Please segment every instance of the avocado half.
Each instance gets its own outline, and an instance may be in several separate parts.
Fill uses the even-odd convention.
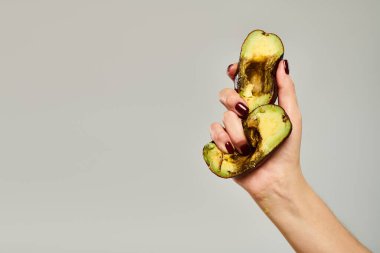
[[[247,37],[243,43],[240,54],[236,79],[235,80],[235,88],[239,94],[246,102],[249,108],[249,116],[242,122],[245,134],[253,151],[250,155],[244,156],[237,152],[230,154],[226,154],[219,149],[214,142],[207,143],[203,149],[203,156],[206,163],[211,171],[218,176],[224,178],[229,178],[237,176],[250,170],[258,168],[269,156],[290,134],[292,129],[292,125],[285,111],[280,106],[272,104],[277,100],[277,92],[276,73],[277,67],[284,54],[284,48],[281,39],[276,35],[272,33],[267,33],[261,30],[253,30]]]

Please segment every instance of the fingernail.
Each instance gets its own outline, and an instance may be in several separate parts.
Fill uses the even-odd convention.
[[[240,148],[242,155],[247,155],[251,153],[252,149],[248,144],[245,144],[240,147]]]
[[[229,142],[228,141],[225,145],[226,148],[229,154],[230,154],[234,153],[234,149],[231,143]]]
[[[240,102],[236,104],[235,108],[238,113],[242,115],[240,116],[244,116],[248,115],[249,110],[247,106],[246,106]]]
[[[288,61],[286,60],[284,60],[284,65],[285,73],[289,75],[289,70]]]
[[[227,68],[227,73],[231,72],[230,71],[230,67],[231,68],[233,64],[230,64]]]

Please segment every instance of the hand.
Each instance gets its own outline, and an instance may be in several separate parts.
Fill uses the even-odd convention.
[[[301,120],[301,114],[297,102],[294,84],[288,73],[287,61],[283,60],[279,64],[277,69],[276,76],[278,87],[278,103],[287,113],[292,123],[293,128],[291,134],[279,148],[272,155],[269,159],[256,170],[250,172],[234,178],[235,181],[250,193],[255,200],[259,200],[266,197],[270,194],[279,190],[284,191],[286,187],[304,181],[300,167],[300,150],[302,125]],[[247,116],[248,110],[245,102],[234,89],[226,88],[220,91],[219,97],[221,102],[227,109],[223,118],[224,128],[218,123],[211,124],[211,137],[220,150],[231,153],[235,149],[241,153],[245,153],[249,152],[240,117]],[[226,72],[233,81],[237,70],[237,64],[231,64]]]
[[[292,123],[293,128],[290,135],[265,163],[255,170],[234,178],[236,182],[249,192],[259,206],[277,227],[296,252],[308,252],[312,253],[331,252],[371,252],[358,241],[338,220],[325,204],[307,183],[302,174],[300,166],[301,125],[301,114],[298,106],[293,82],[288,74],[287,61],[280,61],[276,74],[278,89],[278,103],[287,113]],[[220,100],[227,109],[223,119],[225,129],[218,122],[211,125],[211,137],[221,151],[232,153],[236,149],[240,153],[248,152],[245,138],[240,117],[247,116],[248,112],[245,101],[232,89],[223,89],[220,93]],[[234,79],[238,64],[232,64],[227,71],[230,78]]]

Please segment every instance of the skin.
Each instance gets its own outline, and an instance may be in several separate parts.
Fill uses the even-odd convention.
[[[294,84],[290,76],[285,71],[284,61],[281,61],[276,72],[278,87],[278,104],[286,111],[293,125],[292,133],[287,139],[259,169],[232,179],[247,191],[250,195],[283,235],[296,252],[320,253],[331,252],[371,252],[358,241],[340,222],[307,182],[302,174],[300,162],[300,152],[302,129],[302,122],[301,113],[297,101]],[[229,141],[237,151],[241,152],[240,147],[246,143],[240,117],[244,116],[234,109],[237,103],[247,104],[233,89],[225,88],[219,92],[219,100],[227,109],[223,117],[224,128],[220,123],[213,123],[210,129],[211,137],[221,151],[227,153],[225,145]],[[237,69],[237,64],[233,64],[227,71],[228,76],[233,80]]]

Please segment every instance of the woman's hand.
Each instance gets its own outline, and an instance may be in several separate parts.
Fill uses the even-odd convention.
[[[338,220],[325,204],[307,183],[302,174],[300,166],[301,125],[301,114],[298,106],[293,82],[289,75],[288,65],[286,60],[280,62],[276,74],[278,89],[278,103],[287,113],[292,123],[293,128],[291,134],[285,141],[272,155],[268,160],[255,170],[234,178],[236,182],[249,192],[256,202],[281,232],[296,252],[320,253],[325,252],[370,252],[367,248],[358,241]],[[223,121],[225,128],[218,123],[211,124],[211,137],[221,151],[232,153],[235,149],[241,153],[249,153],[249,147],[245,138],[240,117],[247,117],[248,111],[245,102],[235,90],[226,88],[220,92],[220,100],[227,110],[224,114]],[[238,64],[233,64],[228,68],[227,72],[231,79],[234,79]]]
[[[300,167],[301,119],[301,113],[297,103],[294,84],[289,74],[288,62],[284,60],[279,63],[277,70],[276,76],[278,87],[278,103],[287,113],[292,123],[293,128],[291,134],[285,141],[272,155],[269,159],[256,170],[249,172],[233,179],[245,189],[258,201],[279,190],[284,190],[289,184],[293,185],[298,182],[302,183],[303,179]],[[219,95],[220,101],[227,109],[223,116],[224,129],[220,123],[213,123],[211,126],[211,137],[219,149],[227,153],[232,153],[234,149],[243,154],[250,153],[249,146],[245,137],[240,117],[246,117],[248,113],[248,109],[245,102],[234,89],[226,88],[221,90]],[[227,75],[234,81],[237,69],[237,64],[231,64],[227,70]]]

